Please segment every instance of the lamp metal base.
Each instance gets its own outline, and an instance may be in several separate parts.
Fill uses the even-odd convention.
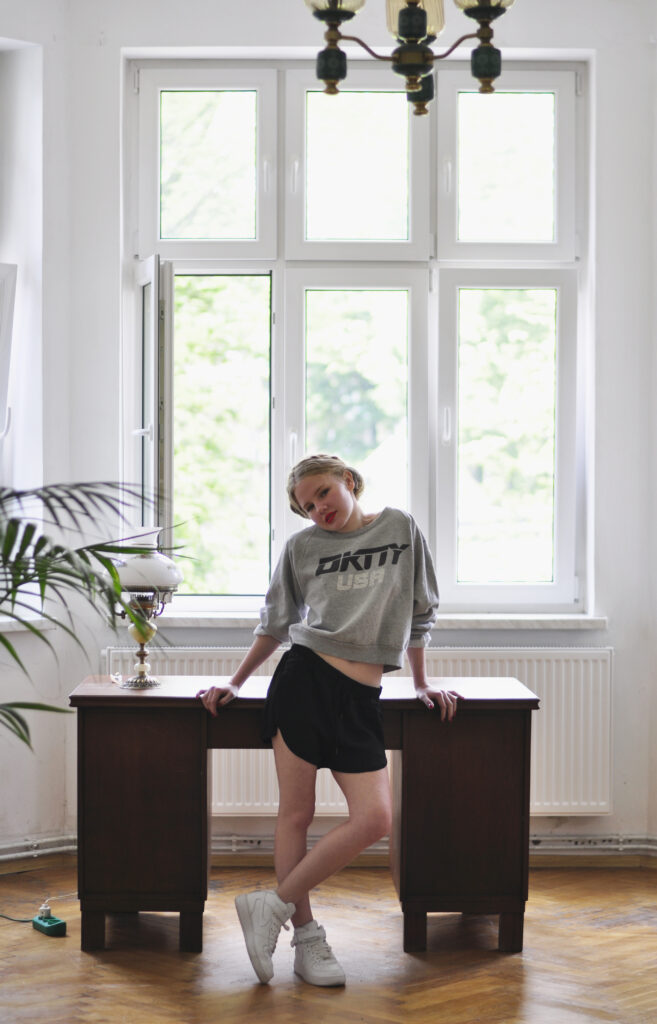
[[[147,674],[139,674],[131,678],[124,680],[119,684],[121,688],[134,689],[143,689],[161,686],[160,681],[156,678]]]

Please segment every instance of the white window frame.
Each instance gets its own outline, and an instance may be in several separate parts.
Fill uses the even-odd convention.
[[[572,261],[576,259],[576,159],[559,159],[562,153],[575,153],[576,139],[576,110],[577,72],[573,70],[519,70],[510,68],[507,61],[496,92],[553,92],[555,96],[555,240],[551,242],[517,242],[501,243],[462,241],[458,239],[458,134],[457,111],[459,92],[476,92],[471,75],[466,67],[449,67],[440,71],[438,94],[438,159],[437,174],[438,196],[438,256],[444,260],[511,260]]]
[[[146,504],[142,509],[142,526],[154,527],[159,523],[161,514],[157,498],[158,484],[161,476],[160,451],[163,438],[162,409],[160,401],[160,362],[162,351],[160,343],[160,261],[158,255],[136,263],[136,286],[139,297],[137,308],[142,341],[140,364],[136,372],[141,386],[136,392],[135,426],[130,430],[137,449],[135,456],[141,468],[141,482],[146,494],[154,495],[154,504],[149,508]],[[148,423],[143,420],[142,409],[142,395],[150,389],[152,414]],[[144,290],[150,285],[150,294],[148,316],[150,327],[150,334],[144,330],[144,315],[145,311]],[[151,474],[144,479],[142,449],[150,449]]]
[[[216,68],[140,67],[138,71],[139,117],[139,177],[138,252],[143,259],[156,252],[164,258],[248,258],[275,258],[277,243],[277,131],[277,71],[260,68]],[[161,91],[247,90],[257,91],[257,150],[256,199],[257,219],[255,240],[217,240],[161,239],[159,232],[159,161],[160,147],[159,116]]]
[[[405,241],[318,241],[305,239],[306,175],[305,151],[306,95],[307,91],[322,92],[322,85],[310,70],[291,70],[286,73],[286,144],[285,258],[293,260],[425,260],[430,257],[430,136],[429,117],[419,118],[412,116],[412,105],[408,102],[409,146],[409,239]],[[400,91],[390,79],[389,68],[375,67],[369,70],[350,70],[348,78],[340,86],[341,92],[374,91],[389,92]],[[339,204],[339,187],[349,187],[349,177],[357,172],[350,166],[346,182],[337,181],[335,193],[326,197],[327,203]]]
[[[574,610],[578,596],[575,553],[577,513],[577,303],[578,283],[576,270],[535,268],[465,268],[440,270],[439,367],[439,419],[441,433],[437,466],[438,492],[436,536],[436,549],[443,609],[472,611],[507,610]],[[458,293],[461,288],[518,288],[555,288],[557,295],[556,410],[554,536],[554,582],[530,584],[462,583],[457,582],[457,549],[458,329]]]
[[[173,526],[176,520],[175,499],[173,495],[173,435],[175,282],[178,276],[271,276],[272,316],[276,301],[274,264],[266,261],[228,261],[179,258],[175,260],[159,260],[159,370],[157,383],[160,421],[158,453],[159,457],[161,496],[159,504],[159,521],[164,544],[174,544]],[[239,602],[242,607],[250,607],[253,603],[252,599],[238,595],[216,595],[221,604],[229,603],[232,608]],[[274,324],[271,330],[271,383],[272,390],[275,374],[274,365],[276,346],[274,339]],[[186,595],[182,600],[188,602],[193,600],[197,606],[208,606],[208,597],[194,598]],[[271,434],[272,455],[274,447],[273,428]]]
[[[121,452],[121,479],[133,487],[141,487],[154,498],[150,508],[134,507],[126,511],[127,520],[134,531],[155,529],[161,519],[157,499],[160,472],[159,449],[162,433],[159,418],[160,385],[159,381],[160,337],[160,264],[158,256],[154,255],[145,260],[133,259],[129,265],[123,292],[123,335],[121,349],[121,374],[123,385],[120,391],[122,439]],[[145,425],[142,420],[142,394],[147,388],[151,389],[153,408],[153,422]],[[150,479],[143,479],[142,443],[150,446],[152,473]],[[151,288],[149,304],[150,333],[147,337],[144,332],[144,290],[149,284]],[[152,372],[149,379],[145,374],[147,349]]]
[[[127,83],[138,78],[134,96],[126,91],[126,177],[124,253],[129,264],[124,275],[124,372],[128,387],[139,387],[134,342],[140,337],[137,256],[159,255],[158,298],[160,359],[159,380],[161,415],[157,442],[161,481],[166,497],[172,487],[171,387],[173,279],[177,273],[272,273],[271,391],[272,566],[281,552],[286,535],[305,524],[288,510],[284,484],[290,465],[302,455],[303,407],[304,289],[328,287],[410,287],[409,380],[410,504],[436,558],[443,612],[580,612],[585,606],[583,584],[578,594],[585,550],[585,494],[574,478],[582,471],[586,415],[574,405],[585,397],[575,392],[589,371],[577,363],[578,337],[587,308],[577,290],[589,277],[576,249],[586,240],[586,210],[578,191],[585,183],[580,132],[587,121],[574,100],[579,74],[572,65],[522,71],[505,64],[503,87],[559,90],[557,106],[557,150],[570,156],[559,167],[558,242],[505,245],[457,243],[454,197],[445,160],[451,159],[451,179],[455,180],[456,92],[474,88],[468,69],[462,62],[442,63],[437,70],[437,98],[427,118],[410,117],[412,146],[412,243],[304,242],[304,162],[299,155],[305,129],[305,90],[320,88],[310,68],[283,64],[229,66],[213,60],[202,66],[163,66],[127,63]],[[452,456],[441,435],[446,409],[452,409],[452,433],[456,437],[456,347],[455,296],[458,285],[505,286],[514,287],[556,286],[560,288],[558,353],[557,554],[555,583],[525,586],[456,584],[456,479]],[[162,240],[157,237],[159,190],[159,90],[239,87],[260,89],[258,164],[260,234],[256,242]],[[259,602],[234,596],[177,598],[186,609],[252,610]],[[378,67],[364,72],[354,67],[343,87],[390,89],[389,82]],[[135,404],[128,394],[124,403],[125,469],[135,468],[133,438]],[[276,102],[276,84],[285,95],[285,104]],[[433,231],[438,237],[437,257],[432,257]],[[171,523],[171,513],[162,510],[161,523]],[[276,182],[277,144],[281,171]]]
[[[384,290],[395,289],[408,291],[408,496],[414,517],[428,537],[432,532],[432,475],[427,469],[430,452],[427,448],[427,433],[433,423],[435,404],[435,377],[426,372],[433,356],[430,352],[430,339],[436,335],[429,331],[428,312],[429,273],[427,269],[399,264],[395,266],[329,266],[289,269],[286,274],[285,303],[287,329],[285,335],[285,356],[286,364],[284,401],[275,401],[277,434],[284,439],[283,448],[289,453],[290,466],[301,456],[305,431],[305,295],[307,290]],[[285,501],[284,536],[294,532],[302,521],[289,510]],[[275,546],[277,554],[282,550],[282,539]],[[393,473],[401,474],[402,467],[391,467]]]
[[[11,361],[14,307],[17,276],[17,265],[0,263],[0,442],[7,433],[10,423],[11,410],[8,404],[9,396],[9,376]]]

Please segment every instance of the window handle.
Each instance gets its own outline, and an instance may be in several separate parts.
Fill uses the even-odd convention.
[[[132,431],[132,436],[139,437],[148,437],[149,440],[153,441],[153,424],[151,423],[148,427],[144,428],[137,428]]]
[[[271,167],[269,159],[264,159],[262,169],[263,193],[269,193],[270,189],[270,169]]]
[[[296,432],[290,432],[289,437],[289,461],[290,467],[295,466],[297,461],[297,445],[298,437]]]
[[[443,409],[442,426],[442,430],[441,441],[444,446],[450,445],[452,441],[452,415],[450,406]]]

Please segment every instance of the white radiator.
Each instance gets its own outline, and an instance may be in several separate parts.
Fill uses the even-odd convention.
[[[540,709],[532,714],[532,741],[530,811],[532,815],[599,815],[611,812],[611,648],[471,648],[467,649],[432,649],[427,651],[428,672],[437,676],[516,677],[540,698]]]
[[[540,710],[532,714],[532,755],[530,808],[532,815],[598,815],[611,812],[611,649],[601,648],[438,648],[426,650],[428,674],[440,677],[494,676],[516,677],[540,698]],[[214,751],[212,812],[217,815],[267,815],[276,813],[277,793],[272,751]],[[237,648],[189,648],[152,649],[149,659],[154,671],[164,674],[231,675],[245,653]],[[345,812],[345,801],[328,771],[319,772],[316,811],[317,815],[339,815]],[[106,648],[106,672],[131,674],[134,658],[133,648]],[[259,674],[270,675],[279,657],[275,655],[259,669]]]

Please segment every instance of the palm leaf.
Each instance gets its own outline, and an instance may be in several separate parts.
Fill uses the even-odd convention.
[[[0,613],[46,643],[56,657],[54,646],[34,619],[35,614],[61,629],[84,650],[75,628],[75,620],[70,600],[79,595],[116,630],[119,613],[136,623],[145,621],[143,613],[123,598],[117,569],[112,559],[118,555],[146,553],[154,549],[135,536],[118,541],[102,541],[74,547],[52,540],[44,531],[45,526],[88,533],[92,528],[106,533],[108,515],[127,523],[129,511],[143,502],[142,488],[101,481],[81,484],[49,485],[29,490],[17,490],[0,487]],[[19,709],[58,711],[65,710],[43,704],[15,702],[0,705],[0,723],[30,746],[29,727]],[[0,632],[0,646],[27,675],[27,670],[12,642]],[[58,606],[60,614],[53,614],[50,609],[53,604]]]
[[[0,723],[10,730],[23,742],[32,749],[29,726],[26,720],[16,709],[45,711],[53,713],[69,714],[73,712],[69,709],[36,702],[9,702],[0,704]]]
[[[33,510],[35,506],[42,506],[46,515],[45,521],[59,527],[71,526],[79,531],[84,526],[103,524],[103,519],[109,512],[123,522],[128,521],[128,512],[142,503],[143,497],[140,487],[105,481],[58,485],[48,485],[43,487],[20,491],[0,487],[0,515],[11,516],[12,509],[24,515],[26,509]]]
[[[0,634],[0,645],[4,647],[8,651],[12,658],[27,675],[27,670],[25,667],[16,650],[9,640],[2,634]]]
[[[54,654],[54,649],[48,638],[40,628],[32,621],[34,614],[34,610],[33,605],[26,601],[17,600],[14,605],[11,611],[7,611],[3,613],[4,617],[16,623],[46,644]],[[42,610],[39,617],[50,621],[55,625],[59,625],[59,621]],[[25,608],[29,614],[25,615],[16,614],[15,607],[21,608]],[[7,646],[8,642],[0,633],[0,642]],[[13,656],[16,658],[15,651]]]
[[[31,744],[29,727],[24,717],[6,705],[0,705],[0,723],[6,728],[16,735],[19,739],[32,749]]]
[[[3,563],[8,562],[10,558],[20,526],[19,521],[15,519],[10,519],[4,532],[1,555]]]

